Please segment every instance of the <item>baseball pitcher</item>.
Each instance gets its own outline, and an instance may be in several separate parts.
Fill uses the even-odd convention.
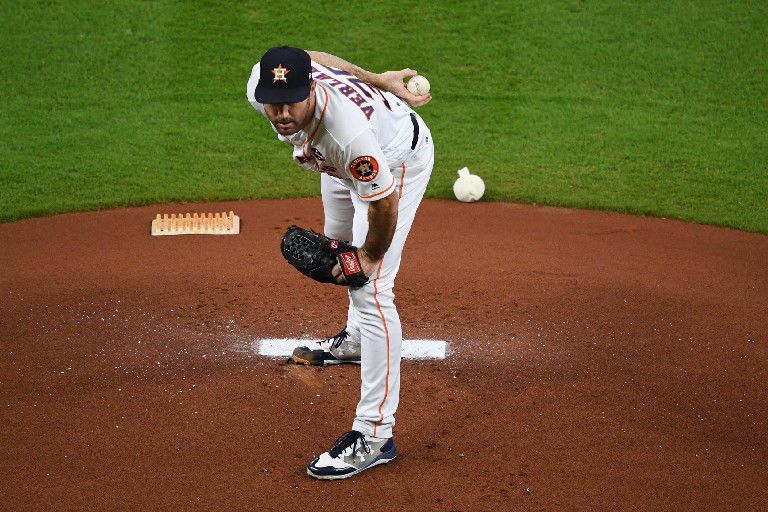
[[[291,225],[280,246],[285,259],[301,272],[318,281],[348,286],[350,298],[346,326],[339,334],[323,341],[318,349],[300,348],[294,354],[293,361],[309,365],[355,361],[361,364],[361,395],[351,430],[340,437],[329,450],[313,460],[307,467],[308,475],[322,479],[347,478],[376,465],[391,461],[398,452],[392,435],[399,398],[402,331],[393,291],[404,245],[427,185],[434,165],[434,148],[431,133],[422,119],[411,107],[429,103],[431,95],[415,96],[407,91],[403,79],[417,74],[410,69],[374,74],[332,55],[284,46],[268,50],[253,68],[246,90],[250,104],[269,120],[279,140],[291,145],[294,162],[310,171],[320,173],[324,220],[324,235]]]

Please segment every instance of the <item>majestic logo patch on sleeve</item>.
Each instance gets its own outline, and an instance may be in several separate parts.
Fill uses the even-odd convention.
[[[355,179],[365,182],[371,181],[377,177],[379,170],[379,165],[375,158],[371,156],[360,156],[353,160],[350,165],[350,172]]]

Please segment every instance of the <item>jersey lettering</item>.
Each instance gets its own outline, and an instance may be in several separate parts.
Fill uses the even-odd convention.
[[[311,151],[315,158],[320,161],[325,161],[325,158],[321,152],[315,147],[311,147]]]
[[[373,99],[378,97],[388,110],[392,111],[391,106],[381,90],[372,85],[361,80],[344,71],[326,66],[324,67],[334,75],[346,77],[344,78],[353,85],[350,85],[325,73],[313,66],[312,72],[315,79],[324,81],[336,89],[353,102],[365,115],[369,121],[375,110],[373,106],[369,104],[366,98]],[[355,90],[355,86],[363,94],[362,96]]]
[[[306,164],[315,160],[315,158],[311,156],[302,156],[300,155],[295,157],[297,161],[300,165],[302,165]]]

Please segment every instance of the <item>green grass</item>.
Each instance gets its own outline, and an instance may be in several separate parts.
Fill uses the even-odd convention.
[[[251,66],[268,47],[284,43],[332,52],[374,71],[412,66],[431,79],[435,100],[420,111],[434,132],[438,157],[429,196],[450,197],[456,169],[466,165],[486,179],[487,199],[554,204],[674,217],[768,233],[768,5],[764,1],[552,2],[273,2],[14,2],[2,0],[0,75],[0,221],[66,211],[180,200],[307,196],[318,194],[318,178],[290,162],[290,149],[276,140],[266,122],[246,102],[244,90]]]

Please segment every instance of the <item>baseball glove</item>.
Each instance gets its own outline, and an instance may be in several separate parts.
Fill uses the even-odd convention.
[[[288,228],[281,242],[281,252],[285,259],[293,266],[303,274],[319,282],[337,284],[355,287],[363,286],[369,281],[363,270],[358,255],[358,249],[350,244],[329,238],[321,234],[294,225]],[[337,283],[333,276],[332,271],[337,263],[341,266],[344,278],[344,283]]]

